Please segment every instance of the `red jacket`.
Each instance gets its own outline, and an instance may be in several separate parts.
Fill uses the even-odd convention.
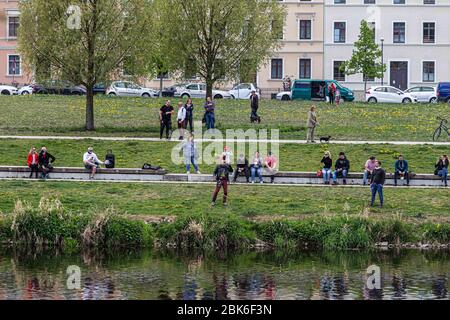
[[[29,153],[27,161],[28,166],[30,167],[32,164],[34,158],[34,160],[35,164],[38,165],[38,155],[37,153],[31,154],[33,153]]]

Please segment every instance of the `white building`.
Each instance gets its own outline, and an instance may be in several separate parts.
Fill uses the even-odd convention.
[[[333,78],[341,82],[346,86],[356,90],[363,90],[363,78],[361,74],[346,76],[339,71],[339,64],[348,59],[352,56],[353,43],[358,39],[361,19],[373,24],[375,31],[375,41],[380,44],[383,42],[384,51],[383,55],[387,68],[384,78],[384,84],[392,85],[403,90],[410,86],[423,84],[433,85],[441,81],[450,81],[450,0],[325,0],[324,14],[325,18],[324,51],[324,78]],[[381,84],[382,79],[374,79],[368,85]]]

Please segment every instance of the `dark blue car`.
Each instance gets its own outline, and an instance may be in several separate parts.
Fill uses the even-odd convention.
[[[438,84],[437,91],[437,95],[438,101],[450,103],[450,82],[442,82]]]

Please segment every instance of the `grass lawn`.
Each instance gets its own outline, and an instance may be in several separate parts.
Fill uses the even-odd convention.
[[[99,183],[0,181],[0,212],[7,213],[11,212],[17,199],[21,199],[37,206],[41,197],[57,197],[68,210],[80,212],[98,211],[112,206],[121,212],[133,215],[156,216],[176,216],[180,214],[218,214],[235,213],[237,216],[264,220],[279,217],[299,218],[328,215],[340,215],[344,214],[355,215],[362,214],[369,200],[369,188],[331,188],[231,185],[230,190],[230,205],[225,211],[221,205],[210,209],[210,201],[214,185],[186,185]],[[406,219],[425,221],[429,220],[450,223],[449,190],[424,189],[385,188],[386,207],[382,209],[373,209],[372,214],[375,218],[402,217]]]
[[[107,150],[111,148],[116,156],[117,167],[126,168],[141,168],[145,162],[161,166],[172,172],[181,173],[185,172],[184,166],[172,164],[171,156],[172,148],[178,144],[170,142],[143,142],[137,141],[119,142],[101,141],[53,140],[43,141],[8,139],[0,139],[0,165],[26,165],[27,154],[31,146],[39,147],[45,145],[48,149],[57,159],[54,166],[77,167],[82,167],[82,156],[89,145],[93,145],[98,156],[103,159]],[[362,171],[364,165],[369,156],[374,155],[384,162],[384,167],[393,172],[395,158],[400,154],[404,154],[410,163],[411,171],[418,173],[434,173],[434,164],[440,154],[450,153],[449,146],[433,146],[429,145],[409,146],[385,145],[330,145],[320,144],[314,145],[280,144],[279,151],[280,166],[282,171],[303,171],[314,172],[320,168],[320,161],[325,150],[330,150],[335,161],[340,151],[345,151],[351,163],[351,171],[356,172]],[[212,172],[213,166],[201,165],[201,169],[204,173]],[[204,148],[210,144],[206,143]],[[237,150],[235,145],[235,155]]]
[[[85,119],[85,99],[81,97],[49,96],[0,96],[0,134],[7,135],[25,134],[48,135],[74,135],[131,136],[159,136],[158,111],[164,100],[157,100],[137,98],[121,98],[95,97],[96,133],[88,133],[83,130]],[[370,140],[431,141],[433,132],[438,125],[436,116],[450,118],[450,106],[446,104],[386,105],[370,105],[363,103],[347,103],[339,108],[323,103],[317,103],[320,125],[317,130],[317,135],[330,135],[336,140]],[[262,100],[259,112],[263,120],[262,125],[250,125],[249,120],[250,111],[248,101],[225,100],[217,102],[216,116],[218,129],[245,129],[254,128],[279,129],[282,139],[306,139],[306,121],[311,102],[286,102],[271,100]],[[200,121],[202,117],[202,100],[195,100],[195,119]],[[176,106],[177,100],[173,98],[173,105]],[[448,141],[447,137],[442,137],[443,141]]]

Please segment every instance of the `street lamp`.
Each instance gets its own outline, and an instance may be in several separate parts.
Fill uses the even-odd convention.
[[[383,73],[381,83],[382,87],[384,84],[384,43],[385,39],[383,37],[379,40],[381,41],[382,57],[382,61]]]

